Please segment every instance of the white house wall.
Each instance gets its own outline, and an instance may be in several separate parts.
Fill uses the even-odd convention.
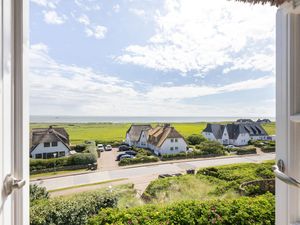
[[[138,141],[138,145],[137,147],[143,148],[147,148],[147,143],[148,135],[146,131],[142,131],[139,142]]]
[[[162,145],[159,150],[160,154],[176,154],[181,152],[185,152],[187,148],[187,145],[184,139],[182,138],[177,138],[177,140],[179,141],[175,142],[175,138],[173,138],[173,141],[172,143],[171,140],[172,138],[167,138]],[[176,149],[175,151],[175,147],[178,147],[177,151]],[[173,150],[171,150],[171,147],[173,147]]]
[[[44,147],[44,143],[41,143],[31,152],[32,158],[36,158],[35,157],[36,154],[51,153],[60,152],[64,151],[66,156],[69,155],[69,149],[61,142],[57,142],[57,146]]]

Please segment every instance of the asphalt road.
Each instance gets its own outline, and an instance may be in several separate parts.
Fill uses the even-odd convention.
[[[132,168],[125,168],[108,171],[98,171],[91,173],[61,177],[35,181],[31,182],[47,188],[47,190],[51,190],[73,186],[78,185],[93,183],[110,180],[122,178],[132,179],[135,177],[141,177],[145,176],[145,180],[147,177],[167,173],[176,173],[183,172],[190,168],[199,168],[237,163],[261,162],[262,161],[275,159],[275,154],[271,153],[266,154],[243,156],[232,158],[203,159],[201,160],[186,162],[178,162],[159,165],[148,165]]]

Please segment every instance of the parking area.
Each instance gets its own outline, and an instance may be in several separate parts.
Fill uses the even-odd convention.
[[[103,171],[113,170],[114,169],[119,168],[118,163],[119,162],[115,161],[116,158],[119,153],[118,150],[118,148],[113,148],[112,151],[107,151],[101,152],[101,156],[102,157],[98,158],[98,170]]]

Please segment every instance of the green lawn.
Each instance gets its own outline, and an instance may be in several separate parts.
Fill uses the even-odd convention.
[[[130,126],[130,123],[78,123],[74,124],[64,123],[60,123],[56,126],[64,127],[70,135],[71,143],[73,144],[77,144],[81,143],[86,140],[99,140],[103,142],[108,142],[121,141],[125,139],[126,132]],[[192,134],[199,134],[206,126],[207,122],[201,122],[199,123],[176,123],[172,124],[182,135],[186,137]],[[264,127],[269,134],[275,134],[275,123],[274,123],[264,125]],[[47,127],[51,124],[43,123],[37,124],[32,122],[31,128],[42,128]],[[154,126],[157,124],[151,124]]]

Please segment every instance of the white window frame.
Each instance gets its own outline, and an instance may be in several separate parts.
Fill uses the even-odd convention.
[[[27,87],[27,63],[28,57],[27,53],[28,49],[28,21],[29,5],[28,0],[19,0],[15,1],[7,0],[0,0],[0,52],[0,110],[0,176],[1,180],[0,187],[0,224],[11,225],[29,225],[29,145],[28,141],[29,133],[28,95],[29,91]],[[8,174],[10,174],[17,179],[26,180],[26,185],[21,189],[13,191],[10,195],[5,194],[3,182]]]
[[[300,11],[299,0],[295,0],[289,3],[285,3],[278,9],[276,21],[276,26],[277,30],[276,37],[276,99],[276,162],[283,160],[285,168],[284,173],[293,178],[300,180],[300,104]],[[276,225],[283,225],[300,224],[300,189],[286,184],[278,179],[276,179]]]

